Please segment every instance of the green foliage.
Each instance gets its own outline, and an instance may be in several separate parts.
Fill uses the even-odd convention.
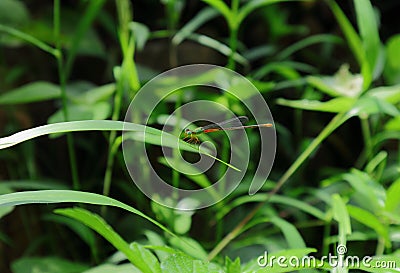
[[[353,13],[349,13],[340,1],[253,0],[245,1],[204,0],[199,3],[181,0],[148,1],[141,3],[125,0],[109,3],[103,0],[43,3],[36,11],[23,1],[1,0],[0,5],[0,72],[3,76],[0,98],[3,134],[0,138],[0,219],[22,227],[16,238],[4,224],[0,228],[0,240],[6,244],[0,251],[25,243],[25,233],[29,241],[17,258],[0,267],[0,272],[82,272],[91,273],[114,272],[323,272],[398,272],[399,260],[400,204],[399,154],[400,128],[400,33],[384,38],[384,12],[367,0],[353,0]],[[146,80],[172,66],[190,62],[192,56],[204,58],[203,62],[222,63],[246,77],[270,103],[278,139],[278,158],[268,181],[257,181],[256,172],[260,143],[257,131],[247,131],[251,154],[247,170],[230,164],[230,144],[222,134],[199,139],[215,144],[215,150],[206,145],[192,145],[182,140],[180,126],[186,122],[174,109],[196,100],[212,101],[238,115],[252,115],[239,98],[252,101],[256,94],[235,78],[230,82],[223,73],[212,71],[185,81],[201,84],[217,82],[229,91],[209,92],[196,85],[180,90],[165,98],[155,89],[155,95],[162,101],[149,116],[149,126],[139,124],[141,109],[133,109],[131,124],[122,121],[128,106]],[[212,200],[220,200],[224,187],[229,188],[229,178],[222,180],[217,189],[211,187],[227,169],[244,175],[240,185],[227,197],[209,208],[197,211],[185,210],[198,200],[187,198],[177,204],[174,192],[168,197],[145,197],[132,183],[123,161],[121,131],[126,132],[123,139],[145,147],[150,162],[139,161],[134,153],[131,160],[149,176],[150,167],[157,169],[162,177],[176,187],[205,189]],[[337,268],[321,258],[325,255],[338,255],[343,248],[348,251],[343,255],[371,256],[371,267],[364,264]],[[334,30],[323,29],[325,22],[311,11],[321,9],[332,14]],[[195,163],[199,155],[217,162],[210,171],[201,172]],[[314,257],[316,263],[280,265],[277,259],[268,261],[267,255],[293,261]],[[19,205],[42,204],[33,211],[22,211],[15,217]],[[168,76],[163,82],[172,89],[183,84]],[[61,139],[36,139],[41,136],[65,136],[67,144]],[[263,187],[255,194],[250,187],[255,180]],[[171,134],[160,128],[160,123],[174,128]],[[377,268],[379,262],[391,263],[392,268]],[[182,209],[163,207],[156,201],[161,201]],[[170,64],[165,64],[156,52],[160,52]],[[79,203],[79,207],[70,208],[70,203]],[[46,224],[46,228],[35,229],[40,224]],[[174,119],[167,119],[174,111]]]

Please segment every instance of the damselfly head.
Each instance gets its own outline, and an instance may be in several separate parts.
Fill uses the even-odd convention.
[[[186,128],[185,131],[184,131],[186,135],[191,135],[192,133],[192,131],[190,129]]]

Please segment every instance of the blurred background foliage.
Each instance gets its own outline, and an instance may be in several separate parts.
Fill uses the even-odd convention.
[[[266,250],[273,252],[302,249],[301,256],[309,252],[305,246],[317,249],[316,256],[326,255],[337,244],[346,244],[352,255],[377,255],[399,260],[400,208],[399,154],[400,122],[400,39],[397,15],[400,8],[399,0],[371,1],[217,1],[154,0],[142,1],[70,1],[0,0],[0,126],[3,137],[25,129],[68,120],[122,120],[131,99],[143,84],[163,71],[186,64],[204,63],[225,66],[242,74],[258,87],[270,106],[276,127],[278,142],[275,164],[262,193],[247,197],[245,188],[240,188],[220,205],[187,214],[161,207],[144,196],[131,182],[119,148],[120,134],[115,132],[83,132],[39,138],[0,151],[0,193],[47,189],[62,190],[69,189],[104,194],[131,205],[192,243],[191,248],[143,219],[120,210],[86,206],[103,217],[128,242],[139,242],[131,248],[147,255],[142,245],[168,246],[198,260],[214,259],[206,272],[256,272],[255,259]],[[28,272],[35,265],[39,272],[82,272],[92,267],[95,272],[109,272],[110,268],[94,266],[109,264],[122,272],[140,272],[121,263],[124,259],[114,248],[82,224],[65,216],[72,215],[90,218],[82,211],[63,211],[57,216],[51,211],[61,205],[23,206],[0,211],[0,272]],[[158,128],[163,114],[190,100],[205,99],[228,105],[239,115],[247,114],[225,94],[216,92],[204,93],[189,90],[187,97],[171,98],[155,112],[152,126]],[[224,246],[224,239],[252,210],[255,202],[263,204],[262,209]],[[155,249],[158,260],[175,273],[166,249]],[[160,160],[155,167],[166,177],[178,176]],[[254,151],[258,149],[257,132],[248,132]],[[213,175],[197,177],[195,183],[214,181]],[[142,262],[128,260],[143,272],[162,272],[143,269]],[[152,156],[158,161],[160,147],[150,146]],[[280,193],[267,198],[265,193],[275,189]],[[181,175],[179,179],[191,185],[190,179]],[[85,223],[108,240],[113,241],[96,229]],[[351,218],[351,230],[346,224]]]

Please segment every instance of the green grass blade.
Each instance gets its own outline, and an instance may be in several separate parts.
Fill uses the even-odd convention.
[[[85,12],[81,17],[82,19],[78,22],[76,31],[74,36],[67,56],[65,68],[64,72],[66,76],[64,78],[68,78],[76,55],[79,47],[79,45],[86,32],[92,23],[106,1],[104,0],[94,0],[87,2],[88,6]]]
[[[55,213],[59,214],[75,219],[89,227],[94,230],[98,233],[114,246],[118,250],[125,254],[125,255],[129,261],[143,272],[146,273],[161,273],[161,268],[159,263],[157,259],[150,251],[139,245],[135,243],[131,246],[117,233],[98,215],[81,208],[68,208],[66,209],[59,209],[55,210]]]
[[[313,206],[303,201],[298,200],[290,197],[278,195],[275,195],[269,198],[269,203],[281,204],[299,209],[299,210],[309,214],[321,220],[325,221],[327,217],[324,212]],[[217,219],[221,219],[232,210],[237,207],[241,205],[253,202],[262,202],[268,199],[268,194],[259,193],[261,194],[257,194],[250,196],[242,196],[237,198],[232,202],[227,204],[218,211],[217,215]]]
[[[0,138],[0,149],[11,147],[20,143],[44,135],[70,132],[83,131],[127,131],[138,132],[140,137],[136,140],[141,140],[147,143],[158,145],[162,145],[173,148],[197,153],[197,151],[216,160],[237,171],[241,171],[239,169],[230,164],[225,162],[211,154],[206,148],[193,146],[181,140],[175,136],[157,129],[149,127],[144,125],[124,122],[120,121],[102,120],[86,120],[82,121],[78,121],[64,122],[46,125],[24,130],[7,137]]]
[[[400,197],[399,199],[400,193],[400,178],[399,178],[388,188],[387,193],[385,205],[385,209],[386,211],[395,213],[400,211]]]
[[[374,71],[374,77],[379,75],[376,75],[376,73],[380,72],[376,70],[380,52],[381,46],[379,35],[377,22],[375,13],[370,1],[368,0],[354,0],[355,9],[357,17],[357,21],[359,30],[361,37],[367,60],[370,68],[373,73]]]
[[[317,35],[314,35],[301,40],[300,41],[293,44],[280,52],[276,57],[279,60],[285,60],[296,52],[305,48],[312,45],[320,43],[328,43],[332,44],[334,43],[338,44],[342,43],[342,39],[341,39],[335,35],[327,34],[321,34]]]
[[[148,216],[138,210],[112,198],[105,196],[93,193],[69,190],[43,190],[39,191],[29,191],[19,192],[1,195],[0,202],[0,206],[12,206],[28,204],[37,204],[42,203],[46,204],[53,203],[81,203],[117,207],[126,210],[143,218],[149,221],[170,234],[174,235],[170,230]]]
[[[227,5],[221,0],[204,0],[202,1],[206,3],[210,6],[211,6],[218,11],[219,11],[227,21],[230,27],[234,26],[233,25],[233,19],[231,11]]]
[[[366,58],[364,48],[361,40],[357,33],[346,16],[335,1],[331,0],[327,2],[330,5],[331,9],[335,16],[347,40],[348,44],[354,55],[361,69],[361,73],[363,76],[364,82],[363,84],[364,90],[367,89],[372,81],[372,72],[368,62]]]
[[[276,3],[284,2],[303,1],[307,1],[305,0],[251,0],[253,1],[248,1],[240,10],[236,22],[239,26],[243,20],[251,13],[257,9],[263,6],[265,6]]]
[[[181,42],[185,40],[187,36],[191,34],[202,25],[212,19],[216,17],[219,13],[216,9],[209,7],[207,7],[202,10],[184,26],[175,34],[171,42],[178,46]]]
[[[368,211],[358,207],[350,205],[347,205],[347,209],[351,217],[361,223],[371,228],[382,238],[383,238],[385,243],[386,247],[390,248],[391,244],[389,236],[389,232],[388,228],[383,225],[375,215],[369,212]]]
[[[345,203],[342,198],[338,194],[334,194],[332,197],[332,205],[333,215],[334,219],[338,222],[339,230],[339,241],[338,243],[346,247],[347,235],[351,234],[351,226],[350,219]]]
[[[232,54],[232,51],[230,47],[223,43],[205,35],[198,34],[194,33],[188,35],[187,38],[200,44],[213,49],[222,54],[228,57]],[[245,66],[249,65],[247,60],[241,55],[239,53],[235,52],[233,56],[234,60],[241,64]]]
[[[295,249],[306,248],[306,245],[302,237],[294,225],[278,217],[271,217],[270,220],[273,224],[277,226],[282,232],[290,249]]]
[[[281,98],[277,100],[277,104],[286,106],[299,109],[317,111],[323,112],[340,113],[350,110],[354,104],[356,100],[355,98],[345,97],[338,97],[325,102],[321,102],[317,100],[309,100],[305,99],[301,100],[287,100]]]

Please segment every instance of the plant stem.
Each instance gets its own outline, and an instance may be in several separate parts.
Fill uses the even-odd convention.
[[[62,104],[62,108],[65,121],[69,121],[68,111],[66,89],[66,75],[64,69],[64,62],[63,58],[61,41],[60,32],[60,16],[61,18],[60,9],[60,0],[54,0],[54,35],[55,37],[57,54],[55,54],[57,60],[58,70],[60,85]],[[80,185],[77,167],[76,157],[74,147],[74,141],[73,137],[71,133],[67,133],[67,143],[68,147],[71,170],[74,191],[80,189]]]
[[[137,74],[136,67],[133,60],[135,50],[134,41],[135,43],[134,36],[130,35],[129,24],[132,20],[132,10],[129,1],[123,0],[117,0],[116,3],[119,22],[119,40],[123,55],[123,59],[120,72],[117,79],[117,91],[114,100],[114,107],[112,116],[112,120],[117,120],[119,119],[123,96],[125,90],[131,90],[132,94],[131,97],[133,97],[133,92],[137,91],[140,87],[139,80]],[[107,159],[107,166],[103,183],[103,194],[108,196],[110,192],[112,176],[112,170],[113,168],[115,155],[118,150],[114,148],[117,135],[116,131],[110,132],[108,143],[109,147]],[[104,209],[102,213],[105,213]]]
[[[365,147],[365,159],[367,160],[371,158],[372,152],[372,143],[370,129],[368,118],[368,116],[360,116],[362,130]]]
[[[231,51],[230,55],[229,56],[227,67],[230,69],[235,70],[236,66],[234,56],[237,50],[237,46],[238,30],[239,27],[237,23],[237,19],[239,7],[239,0],[232,0],[231,9],[231,13],[233,18],[231,18],[229,25],[230,31],[229,44]]]
[[[179,188],[180,172],[179,172],[173,168],[172,169],[172,184],[175,188]],[[179,135],[180,133],[179,129],[179,125],[182,119],[182,112],[177,110],[176,115],[176,119],[177,121],[175,125],[173,134],[175,135]],[[177,99],[175,105],[175,109],[179,109],[181,107],[183,98],[183,92],[177,92]],[[180,152],[178,149],[173,149],[172,153],[174,164],[179,164]],[[176,189],[174,190],[172,199],[176,200],[178,198]]]
[[[221,250],[235,238],[240,234],[242,229],[257,213],[268,201],[271,197],[277,193],[280,189],[311,154],[312,154],[325,138],[326,138],[337,128],[346,121],[350,117],[345,113],[338,113],[311,143],[287,170],[279,180],[274,188],[268,193],[268,197],[265,201],[260,203],[230,232],[225,237],[208,255],[208,260],[212,260]]]
[[[56,49],[47,44],[32,36],[13,28],[0,24],[0,31],[2,31],[14,36],[31,44],[52,55],[57,58],[58,53],[60,52]]]
[[[382,255],[384,254],[385,246],[385,239],[383,237],[379,236],[377,245],[375,255],[380,256],[378,255]]]

